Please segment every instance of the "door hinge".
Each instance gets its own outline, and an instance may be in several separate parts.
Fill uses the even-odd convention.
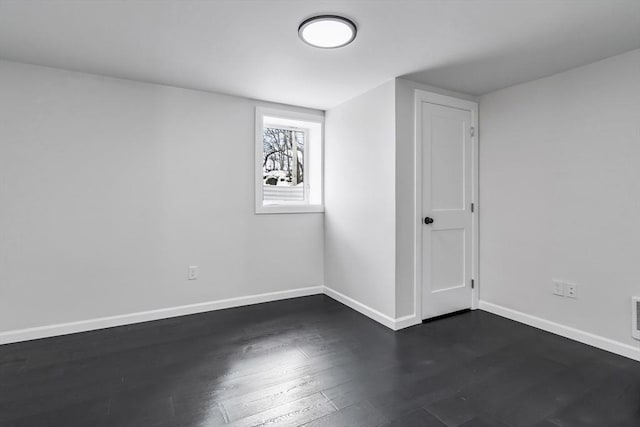
[[[471,279],[471,288],[473,289],[475,288],[475,284],[474,279]]]
[[[473,213],[475,209],[474,203],[471,203],[470,210],[471,208],[471,213]]]
[[[470,129],[470,133],[473,138],[475,135],[475,131],[476,133],[475,127],[471,127]]]

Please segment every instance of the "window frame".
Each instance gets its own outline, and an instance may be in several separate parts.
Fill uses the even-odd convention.
[[[255,167],[255,214],[308,213],[324,213],[324,117],[321,113],[313,114],[285,108],[270,108],[257,106],[255,117],[255,157],[254,161]],[[320,174],[319,191],[320,203],[310,204],[311,187],[309,182],[310,154],[310,145],[312,144],[310,136],[310,129],[298,126],[284,125],[266,125],[272,127],[280,129],[288,129],[305,132],[305,144],[303,153],[304,169],[303,187],[304,201],[282,201],[264,205],[263,176],[263,130],[265,126],[265,117],[286,121],[299,121],[320,125],[319,152]]]

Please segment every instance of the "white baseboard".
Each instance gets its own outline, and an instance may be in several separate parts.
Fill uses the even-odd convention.
[[[640,349],[627,344],[616,341],[564,325],[508,308],[495,304],[484,301],[479,301],[479,309],[540,329],[595,347],[623,356],[640,361]]]
[[[224,309],[311,295],[323,294],[323,286],[316,286],[284,291],[274,292],[207,302],[126,314],[51,325],[4,332],[0,332],[0,344],[4,344],[82,332],[143,322]]]
[[[422,321],[419,317],[414,314],[406,316],[405,316],[398,318],[395,319],[395,323],[394,330],[398,330],[402,329],[422,323]]]
[[[321,286],[310,287],[227,299],[172,307],[126,314],[44,326],[10,331],[0,332],[0,345],[30,340],[70,334],[169,318],[254,304],[319,294],[324,294],[393,330],[398,330],[421,323],[421,321],[415,314],[401,317],[395,319],[330,288]]]
[[[395,331],[401,329],[420,323],[415,315],[406,316],[395,319],[358,301],[326,286],[324,288],[324,293],[328,296],[370,318]]]

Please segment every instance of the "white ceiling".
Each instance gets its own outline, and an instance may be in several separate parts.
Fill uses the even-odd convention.
[[[477,95],[554,73],[640,47],[640,0],[507,0],[423,1],[418,0],[318,1],[294,0],[128,1],[0,0],[0,58],[182,87],[207,90],[297,105],[327,109],[397,76],[404,76],[416,81],[470,94]],[[305,18],[317,13],[339,13],[351,18],[359,25],[359,34],[353,45],[334,51],[313,49],[297,39],[297,26]]]

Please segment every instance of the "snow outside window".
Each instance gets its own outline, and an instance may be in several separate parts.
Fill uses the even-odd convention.
[[[323,116],[295,111],[262,108],[258,107],[256,111],[256,213],[299,213],[323,211],[322,192],[322,138]]]

